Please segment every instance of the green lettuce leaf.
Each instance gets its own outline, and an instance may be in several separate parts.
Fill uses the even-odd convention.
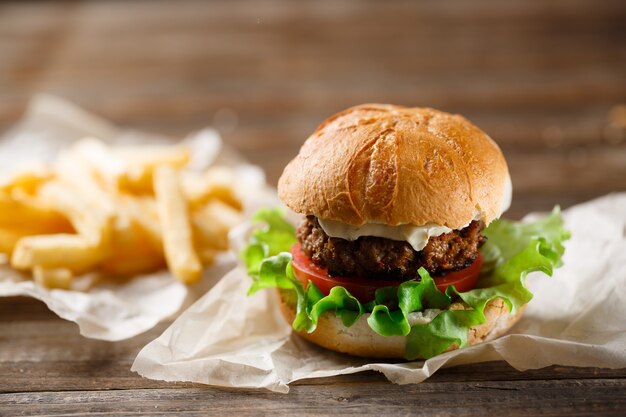
[[[559,207],[557,205],[549,215],[532,222],[525,223],[510,221],[502,219],[494,221],[482,233],[487,237],[487,241],[481,249],[484,264],[499,265],[509,260],[514,256],[527,248],[532,239],[543,239],[546,243],[542,250],[552,250],[559,259],[554,266],[558,267],[562,265],[560,258],[564,252],[563,242],[570,237],[569,232],[564,229]]]
[[[532,295],[525,286],[525,278],[528,273],[539,270],[550,276],[554,268],[560,266],[564,249],[563,242],[569,238],[569,232],[565,231],[559,209],[555,208],[549,216],[527,223],[496,220],[483,232],[488,239],[482,250],[485,267],[476,289],[461,293],[451,286],[444,294],[437,289],[434,281],[425,269],[419,268],[420,281],[407,281],[396,287],[381,288],[376,291],[374,300],[363,305],[342,286],[332,288],[329,294],[325,296],[312,281],[305,287],[293,274],[289,250],[296,240],[293,226],[286,221],[279,210],[262,209],[253,217],[254,221],[265,224],[264,228],[255,230],[241,255],[252,281],[249,294],[265,288],[279,288],[291,303],[296,306],[296,316],[292,325],[295,330],[311,332],[315,330],[320,316],[327,312],[334,312],[348,328],[364,314],[369,313],[367,323],[373,331],[382,336],[406,336],[406,358],[411,359],[432,357],[445,351],[453,344],[463,347],[467,344],[468,328],[485,323],[484,308],[494,298],[502,298],[513,314],[532,299]],[[441,310],[429,323],[410,326],[410,313],[421,312],[427,309]],[[446,310],[454,300],[465,302],[466,310]]]

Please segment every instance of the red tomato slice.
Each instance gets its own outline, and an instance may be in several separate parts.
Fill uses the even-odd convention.
[[[448,273],[443,276],[434,278],[435,284],[440,291],[445,292],[448,286],[454,285],[454,286],[458,292],[464,292],[472,290],[476,286],[482,265],[482,256],[479,252],[478,256],[475,260],[469,267],[456,271]]]
[[[293,257],[292,266],[295,276],[306,286],[309,280],[316,284],[322,293],[328,295],[331,289],[336,286],[342,286],[360,301],[364,303],[374,300],[376,288],[392,286],[399,286],[403,281],[375,280],[369,279],[329,276],[327,269],[314,264],[301,249],[300,243],[296,243],[290,250]],[[460,292],[468,291],[474,288],[478,279],[482,263],[482,257],[480,254],[470,267],[447,274],[442,277],[434,277],[437,288],[444,293],[448,286],[453,285]]]

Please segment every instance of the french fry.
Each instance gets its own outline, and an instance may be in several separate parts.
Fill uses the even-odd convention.
[[[167,165],[156,169],[154,177],[154,186],[159,216],[161,222],[164,250],[167,263],[173,275],[184,283],[191,284],[200,280],[202,271],[202,265],[193,245],[193,237],[185,200],[184,200],[176,171]]]
[[[153,190],[153,172],[157,167],[165,165],[180,168],[187,164],[190,159],[190,152],[187,147],[179,146],[141,146],[117,148],[112,148],[101,141],[93,138],[87,138],[80,141],[73,147],[73,151],[93,168],[101,180],[113,188],[140,194],[150,194]]]
[[[110,147],[98,139],[92,138],[86,138],[77,142],[73,147],[73,151],[89,165],[97,174],[100,180],[114,189],[119,189],[124,180],[128,166],[126,162]]]
[[[149,147],[143,146],[141,147],[129,147],[121,148],[117,151],[121,157],[126,163],[128,167],[121,181],[120,187],[124,190],[140,194],[150,194],[155,190],[153,189],[154,181],[153,176],[156,169],[165,166],[178,169],[186,165],[189,161],[191,156],[190,151],[187,147],[179,146],[157,146]]]
[[[241,222],[241,216],[237,210],[219,200],[213,200],[194,212],[191,217],[196,240],[204,246],[208,246],[215,249],[224,250],[228,250],[228,233],[231,228]]]
[[[85,202],[95,216],[99,217],[101,222],[106,225],[113,224],[115,228],[130,228],[131,221],[123,210],[120,210],[113,194],[106,190],[102,183],[97,177],[92,167],[79,157],[72,153],[65,153],[58,158],[57,165],[57,169],[58,175],[63,184],[67,186]],[[101,237],[101,240],[106,242],[109,232],[105,227],[104,233]],[[84,231],[79,231],[82,235],[89,236],[91,232]],[[86,141],[87,146],[98,142]]]
[[[201,247],[197,249],[197,251],[200,259],[204,267],[212,265],[215,261],[215,258],[217,254],[217,250],[207,247]]]
[[[139,167],[143,170],[155,171],[158,167],[167,166],[177,168],[181,168],[188,163],[191,157],[189,148],[185,146],[179,145],[170,146],[166,145],[156,145],[150,146],[143,145],[139,146],[129,146],[117,148],[117,153],[126,161],[130,164]]]
[[[163,253],[163,247],[162,234],[155,200],[149,197],[141,196],[120,195],[119,198],[121,203],[124,207],[131,219],[142,229],[153,249],[159,253]]]
[[[150,273],[163,268],[166,264],[163,256],[159,254],[133,253],[121,254],[120,252],[119,256],[114,256],[108,259],[101,264],[101,271],[111,277],[130,277],[136,275]]]
[[[10,255],[13,251],[15,246],[20,239],[31,234],[33,234],[25,230],[14,229],[6,228],[0,228],[0,253]]]
[[[109,245],[113,228],[113,223],[115,219],[115,214],[111,212],[109,208],[103,208],[93,204],[90,204],[84,199],[82,194],[74,192],[65,185],[55,181],[42,185],[39,194],[43,199],[60,212],[69,218],[76,231],[84,238],[98,246],[105,247]]]
[[[83,160],[70,153],[65,153],[60,155],[56,164],[56,170],[59,180],[78,194],[87,204],[101,212],[104,217],[114,217],[116,213],[116,207],[114,199],[105,190],[99,181],[91,167],[86,164]]]
[[[200,206],[212,199],[218,199],[238,210],[242,210],[242,204],[240,200],[234,192],[235,184],[235,179],[234,174],[231,169],[224,167],[214,167],[199,175],[194,173],[184,173],[182,181],[183,189],[185,195],[191,206],[195,207]]]
[[[11,256],[11,266],[16,269],[27,270],[39,266],[47,269],[62,268],[70,269],[74,272],[83,272],[95,268],[107,255],[103,248],[80,235],[55,234],[53,235],[30,236],[19,239]]]
[[[49,168],[42,164],[37,164],[14,173],[7,178],[0,181],[0,191],[9,192],[15,189],[20,189],[32,195],[40,185],[53,177],[53,173],[49,169]]]
[[[139,224],[133,221],[129,227],[115,228],[112,241],[112,250],[110,255],[102,262],[101,267],[102,271],[110,275],[119,276],[130,276],[143,273],[152,272],[165,266],[165,260],[163,255],[162,248],[155,249],[152,245],[148,236]]]
[[[52,289],[56,288],[61,289],[69,289],[71,286],[73,278],[73,274],[71,270],[64,268],[47,269],[40,266],[35,266],[33,269],[33,278],[36,283],[44,287]]]
[[[229,205],[219,200],[214,200],[204,205],[198,212],[203,213],[209,217],[213,218],[215,222],[221,223],[225,227],[229,229],[239,224],[242,220],[242,216],[240,212]]]
[[[52,168],[42,166],[24,170],[0,182],[0,261],[9,262],[13,268],[32,272],[34,281],[43,287],[76,290],[83,277],[74,282],[74,276],[96,270],[103,272],[97,276],[125,277],[152,272],[166,266],[178,280],[190,285],[200,280],[203,266],[211,265],[219,252],[228,249],[228,231],[239,222],[242,203],[235,192],[237,182],[233,171],[227,167],[213,168],[202,174],[180,171],[191,159],[191,151],[187,146],[113,147],[91,137],[80,141],[59,156]]]
[[[11,197],[4,193],[0,193],[0,227],[7,228],[27,229],[40,234],[59,232],[70,233],[73,229],[67,218],[57,211],[48,206],[40,199],[27,194],[23,191],[14,190]],[[17,199],[13,196],[20,195]]]

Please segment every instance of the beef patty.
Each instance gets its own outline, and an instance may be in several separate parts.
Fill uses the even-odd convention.
[[[377,237],[365,236],[353,241],[328,236],[321,227],[316,217],[308,215],[298,227],[296,234],[304,252],[317,265],[328,268],[330,275],[339,276],[397,280],[407,280],[415,278],[420,267],[424,267],[432,275],[440,275],[470,266],[478,255],[478,251],[486,239],[481,233],[485,223],[475,220],[463,229],[430,238],[425,248],[416,252],[409,243]]]

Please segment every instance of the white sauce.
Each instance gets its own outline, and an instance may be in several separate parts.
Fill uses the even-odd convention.
[[[394,226],[390,226],[382,224],[368,223],[358,226],[351,225],[337,221],[331,220],[318,219],[320,225],[327,235],[353,241],[362,236],[373,236],[385,238],[398,241],[406,241],[417,251],[423,250],[431,236],[436,236],[453,231],[449,227],[432,224],[428,224],[423,226],[414,226],[409,224]]]
[[[440,309],[427,309],[420,312],[413,312],[409,313],[408,317],[408,321],[411,327],[418,324],[427,324],[433,320],[441,311]]]
[[[364,236],[372,236],[407,242],[417,251],[421,251],[426,245],[430,237],[441,235],[453,231],[450,228],[432,223],[421,226],[417,226],[409,224],[404,224],[393,226],[375,223],[367,223],[357,226],[344,223],[337,221],[318,218],[321,228],[325,231],[327,235],[352,241]],[[512,186],[510,178],[508,175],[505,182],[500,215],[510,207],[512,196]],[[470,224],[473,220],[484,220],[484,213],[476,210],[474,216],[463,228]]]
[[[508,210],[511,204],[512,200],[512,183],[509,175],[507,175],[504,186],[504,190],[502,199],[501,210],[498,216],[496,217],[498,217],[507,210]]]

